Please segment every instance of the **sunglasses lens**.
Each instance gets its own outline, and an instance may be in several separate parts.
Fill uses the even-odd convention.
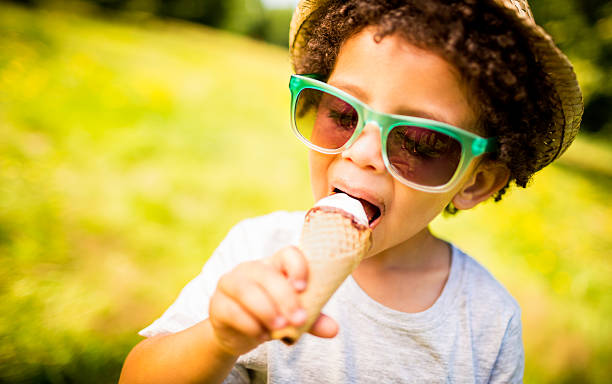
[[[440,186],[446,184],[456,172],[461,158],[461,146],[460,142],[448,135],[423,127],[406,125],[394,127],[389,134],[387,140],[387,156],[391,166],[397,174],[409,181],[425,186]]]
[[[301,91],[298,97],[295,109],[295,122],[297,129],[302,136],[316,146],[327,149],[337,149],[342,147],[351,137],[357,126],[359,117],[357,111],[349,104],[341,99],[326,92],[314,89],[306,88]]]

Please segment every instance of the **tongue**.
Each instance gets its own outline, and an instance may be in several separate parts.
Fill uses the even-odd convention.
[[[367,201],[362,199],[358,199],[360,203],[361,203],[363,207],[369,222],[371,222],[374,217],[379,213],[379,209],[374,205]]]

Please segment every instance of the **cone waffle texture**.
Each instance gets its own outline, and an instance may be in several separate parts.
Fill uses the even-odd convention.
[[[542,142],[536,143],[538,154],[535,164],[536,169],[541,169],[563,154],[578,133],[584,108],[582,94],[573,68],[567,57],[562,53],[545,30],[536,24],[527,0],[489,0],[494,4],[499,7],[525,38],[536,60],[540,65],[544,74],[548,77],[554,91],[549,96],[553,106],[553,125]],[[291,54],[295,57],[299,57],[302,53],[306,44],[302,32],[305,26],[313,21],[316,10],[326,5],[331,0],[301,0],[298,4],[290,24],[289,43]]]
[[[311,327],[325,304],[360,262],[371,246],[371,229],[356,222],[350,214],[336,208],[328,207],[317,207],[310,210],[305,219],[300,242],[300,247],[308,260],[309,270],[307,289],[300,296],[301,303],[308,316],[305,324],[300,328],[288,327],[271,333],[272,338],[281,339],[288,343],[292,343]]]

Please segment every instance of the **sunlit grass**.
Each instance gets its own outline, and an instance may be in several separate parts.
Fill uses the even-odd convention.
[[[196,26],[150,20],[111,21],[59,12],[29,11],[0,4],[0,381],[115,382],[124,356],[139,339],[136,332],[162,313],[185,283],[194,276],[230,227],[241,219],[280,209],[303,209],[311,205],[305,151],[288,129],[288,56],[282,49]],[[612,244],[611,169],[612,148],[595,141],[580,139],[559,164],[538,173],[528,191],[514,190],[500,204],[489,203],[453,218],[438,218],[433,225],[434,231],[456,243],[486,265],[522,304],[527,362],[527,382],[605,382],[610,375],[612,298],[610,281]]]

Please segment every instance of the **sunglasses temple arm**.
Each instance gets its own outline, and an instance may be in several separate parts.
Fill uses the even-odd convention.
[[[487,153],[496,152],[498,143],[496,138],[487,138],[489,139],[481,138],[477,138],[472,144],[472,151],[475,156],[478,156],[482,154]]]

